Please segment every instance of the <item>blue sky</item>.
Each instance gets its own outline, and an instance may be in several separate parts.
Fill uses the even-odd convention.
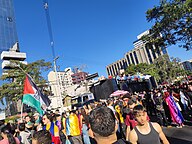
[[[91,73],[97,72],[101,75],[107,76],[105,66],[123,57],[125,53],[133,48],[133,43],[138,35],[148,29],[153,24],[146,21],[145,12],[150,8],[158,4],[159,1],[149,0],[49,0],[49,9],[55,46],[55,50],[56,56],[59,56],[58,63],[60,70],[62,70],[67,67],[71,67],[85,65],[84,71]],[[45,58],[46,61],[52,61],[53,58],[51,49],[49,43],[49,38],[45,12],[43,6],[43,0],[14,0],[15,12],[17,28],[20,46],[20,50],[27,53],[27,61],[30,62]],[[169,55],[175,57],[179,57],[182,61],[187,60],[192,58],[192,52],[179,48],[176,45],[168,48]]]

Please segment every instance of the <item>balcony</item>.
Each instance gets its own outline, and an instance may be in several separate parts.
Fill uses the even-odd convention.
[[[26,53],[17,52],[13,51],[3,51],[1,54],[1,60],[17,60],[24,61],[26,58]]]

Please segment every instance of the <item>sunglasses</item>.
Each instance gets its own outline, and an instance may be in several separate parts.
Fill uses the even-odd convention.
[[[46,118],[41,119],[44,120],[46,120]]]

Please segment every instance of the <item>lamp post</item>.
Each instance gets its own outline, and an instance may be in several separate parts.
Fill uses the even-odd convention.
[[[61,112],[62,111],[63,111],[62,97],[61,92],[59,79],[58,81],[58,75],[57,71],[56,60],[60,57],[58,56],[56,57],[55,57],[53,61],[54,65],[54,70],[56,79],[57,91],[58,92],[56,92],[59,97],[60,101]]]

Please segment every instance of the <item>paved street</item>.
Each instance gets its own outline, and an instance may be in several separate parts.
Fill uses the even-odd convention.
[[[192,126],[185,126],[182,128],[177,128],[173,127],[169,128],[163,128],[163,130],[168,139],[170,143],[171,144],[192,144]]]

